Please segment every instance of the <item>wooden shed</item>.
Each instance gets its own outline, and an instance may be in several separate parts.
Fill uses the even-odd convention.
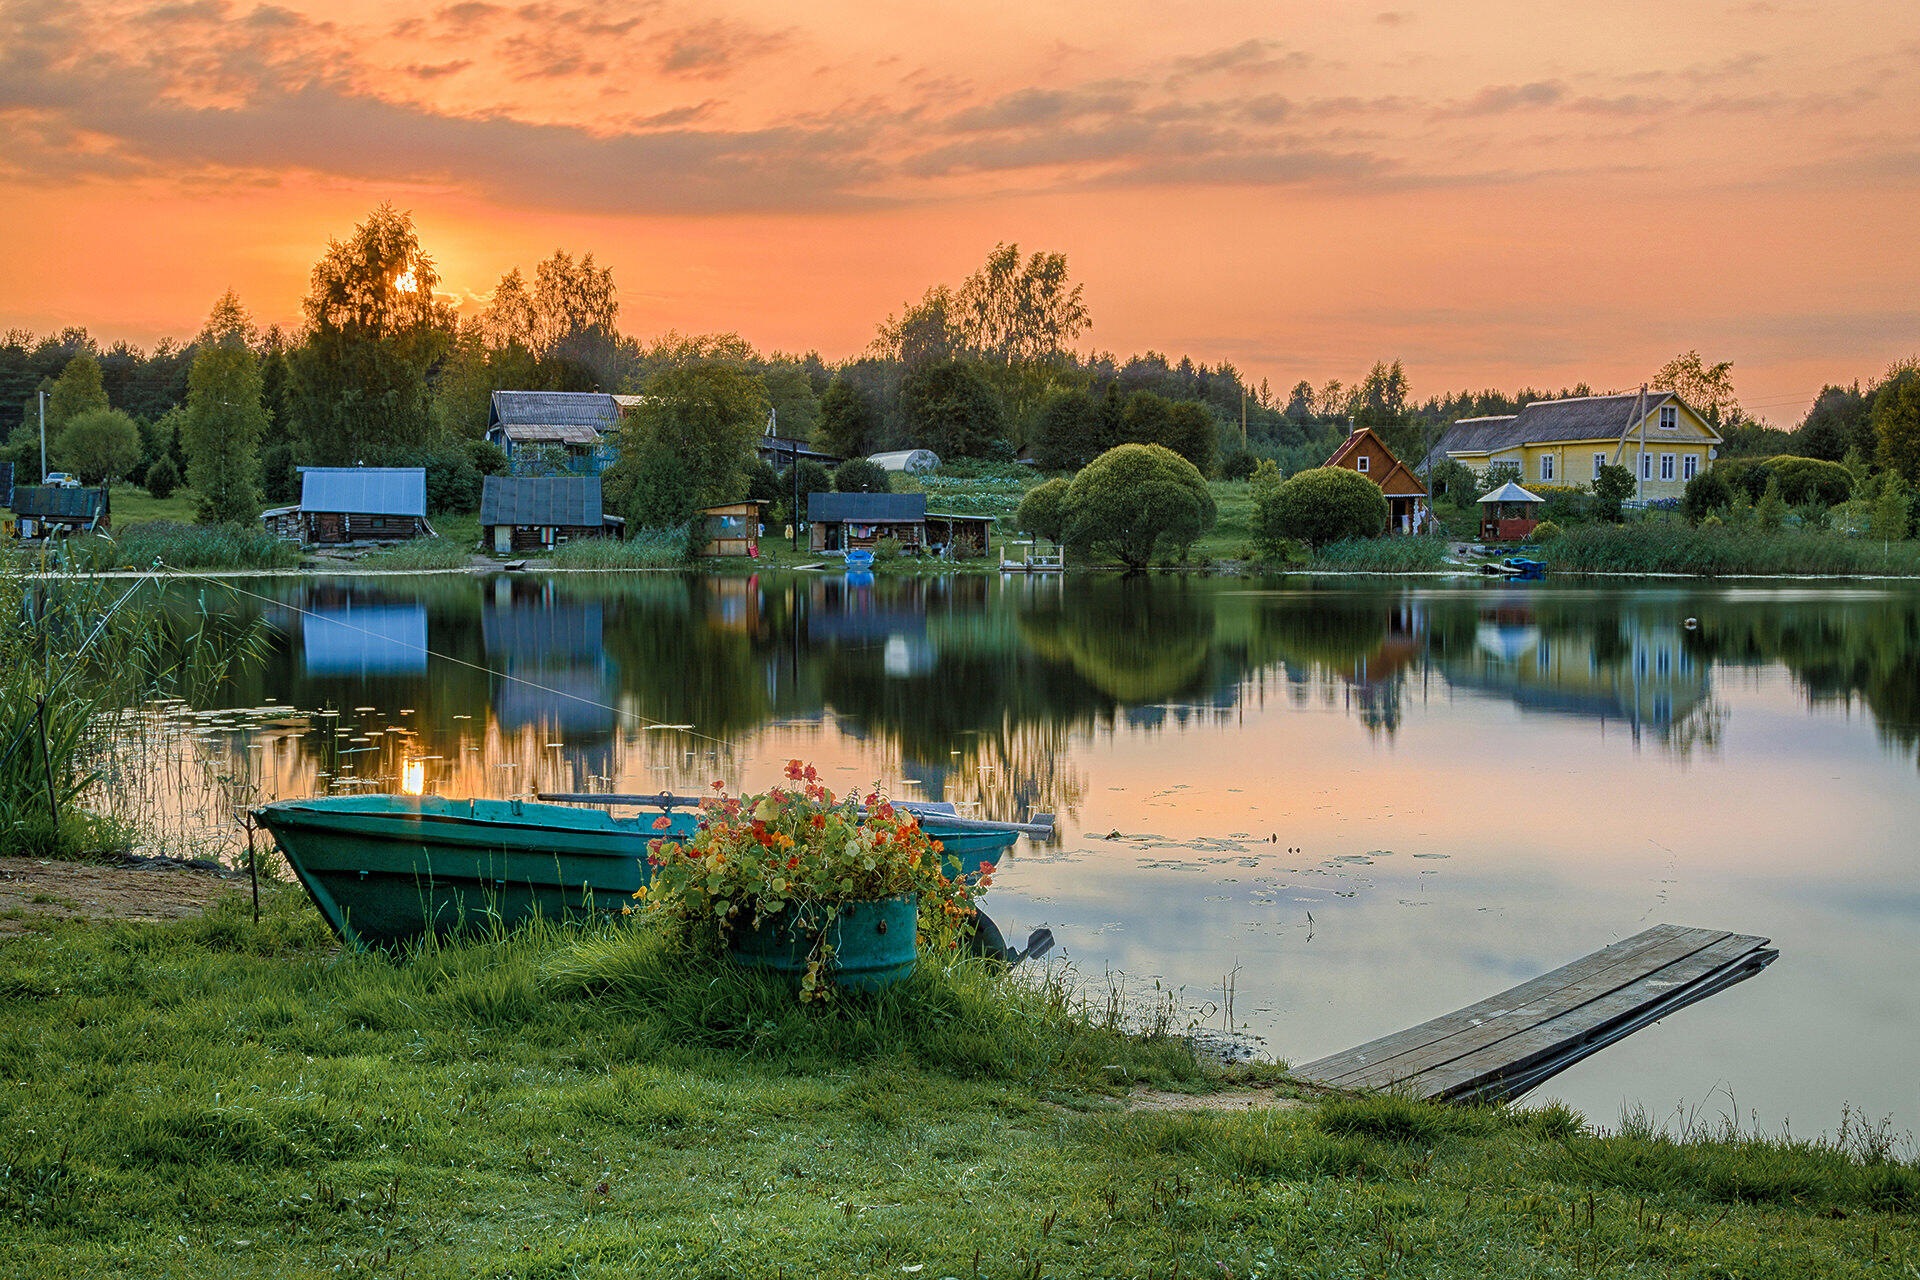
[[[810,493],[807,497],[810,549],[815,552],[844,551],[860,548],[870,549],[882,539],[893,538],[906,550],[917,551],[927,544],[926,494],[850,493]]]
[[[763,501],[750,500],[708,507],[702,510],[706,540],[699,551],[702,556],[736,556],[757,557],[762,515]]]
[[[563,476],[519,476],[491,475],[484,478],[480,514],[483,543],[497,555],[549,550],[580,539],[623,536],[624,521],[604,514],[601,478],[597,475]]]
[[[298,516],[303,543],[329,545],[406,541],[434,533],[426,518],[425,468],[334,467],[301,467],[302,493]]]
[[[978,559],[987,556],[991,527],[996,522],[994,517],[968,514],[928,512],[925,516],[928,546],[936,553],[950,559]]]

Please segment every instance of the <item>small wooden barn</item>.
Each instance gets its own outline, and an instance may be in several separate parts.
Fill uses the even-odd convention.
[[[832,493],[807,494],[807,516],[809,523],[809,547],[813,552],[842,551],[870,547],[886,537],[898,541],[903,549],[917,551],[926,544],[927,519],[925,494],[870,493]]]
[[[333,467],[301,467],[302,490],[297,522],[302,542],[311,545],[337,545],[407,541],[434,533],[426,518],[425,468]]]
[[[104,485],[97,489],[46,485],[18,485],[13,488],[11,506],[17,520],[17,533],[20,538],[54,537],[77,532],[105,531],[111,525],[110,492]]]
[[[757,557],[762,515],[763,501],[749,499],[744,501],[707,507],[702,510],[706,540],[698,553],[703,556],[734,556]]]
[[[483,541],[496,555],[550,550],[573,541],[590,538],[623,536],[624,520],[604,514],[601,479],[598,475],[538,477],[491,475],[484,478],[480,513]]]
[[[1389,505],[1388,532],[1417,534],[1426,522],[1429,496],[1427,488],[1415,474],[1399,460],[1371,428],[1362,427],[1355,430],[1324,465],[1342,467],[1359,472],[1380,488]]]

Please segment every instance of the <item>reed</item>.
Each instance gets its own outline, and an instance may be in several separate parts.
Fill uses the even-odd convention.
[[[85,571],[164,568],[201,569],[272,569],[298,566],[301,556],[298,548],[275,537],[262,528],[231,524],[199,525],[159,519],[124,526],[109,537],[72,540],[70,552],[72,566]]]
[[[571,542],[557,549],[550,559],[557,568],[602,570],[675,568],[687,564],[690,534],[686,528],[643,528],[626,539],[595,538]]]
[[[1763,530],[1710,526],[1692,527],[1678,521],[1643,520],[1621,525],[1601,524],[1572,527],[1540,548],[1539,558],[1555,570],[1579,572],[1688,574],[1706,576],[1737,574],[1779,575],[1920,574],[1920,541],[1885,542],[1814,530]]]

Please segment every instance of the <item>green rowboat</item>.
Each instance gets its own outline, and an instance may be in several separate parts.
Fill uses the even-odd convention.
[[[658,814],[619,818],[601,810],[514,800],[465,800],[397,795],[366,795],[282,801],[256,808],[253,816],[271,833],[300,882],[334,931],[351,947],[392,946],[420,938],[512,927],[533,919],[562,920],[629,907],[633,893],[646,883],[646,844],[653,838],[685,839],[693,834],[698,818],[692,813],[668,813],[668,826],[657,828]],[[990,867],[1021,832],[922,813],[922,824],[966,874]]]

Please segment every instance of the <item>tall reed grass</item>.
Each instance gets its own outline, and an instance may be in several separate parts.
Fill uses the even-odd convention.
[[[573,541],[557,549],[550,559],[555,567],[574,569],[657,569],[680,567],[688,562],[691,533],[684,527],[638,529],[629,539],[598,538]]]
[[[212,525],[185,524],[169,520],[152,520],[129,525],[108,536],[70,540],[67,550],[71,566],[82,571],[103,571],[113,569],[147,569],[159,567],[194,569],[272,569],[298,566],[301,556],[298,548],[269,534],[264,528],[228,524]]]
[[[466,568],[473,554],[471,549],[453,540],[435,537],[416,539],[395,546],[374,551],[360,557],[356,562],[359,567],[404,570],[448,570]]]
[[[1767,531],[1710,526],[1692,527],[1678,521],[1644,520],[1624,525],[1599,524],[1573,527],[1540,548],[1539,557],[1553,569],[1574,572],[1669,573],[1715,576],[1733,574],[1920,574],[1920,541],[1886,543],[1814,530]]]
[[[1444,567],[1446,544],[1437,538],[1397,536],[1336,542],[1317,549],[1312,556],[1309,568],[1348,571],[1409,572],[1436,570]]]

